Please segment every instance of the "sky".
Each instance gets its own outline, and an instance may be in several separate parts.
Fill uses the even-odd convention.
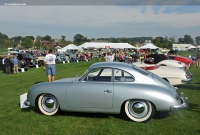
[[[53,38],[61,38],[62,35],[66,36],[66,40],[73,40],[73,37],[77,34],[81,34],[88,38],[95,38],[128,37],[126,38],[135,37],[154,37],[160,36],[164,37],[166,36],[171,37],[173,36],[177,39],[187,34],[192,36],[193,39],[197,36],[200,36],[200,5],[194,3],[194,4],[185,5],[179,4],[174,5],[170,4],[138,4],[119,4],[121,5],[112,4],[104,5],[106,4],[98,5],[99,4],[91,5],[83,5],[79,4],[69,5],[37,5],[13,6],[0,3],[0,32],[9,36],[9,37],[20,36],[42,36],[49,35]]]

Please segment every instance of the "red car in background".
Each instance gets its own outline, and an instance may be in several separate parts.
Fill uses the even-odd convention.
[[[177,61],[185,63],[186,65],[190,67],[194,62],[192,59],[178,55],[167,55],[169,59],[177,60]]]
[[[82,54],[78,55],[78,60],[81,61],[89,61],[91,58],[91,54],[87,53],[88,54]]]

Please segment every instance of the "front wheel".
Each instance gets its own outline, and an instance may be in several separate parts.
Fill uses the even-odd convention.
[[[154,107],[149,101],[141,100],[129,100],[125,102],[124,111],[125,111],[125,115],[131,120],[137,122],[145,122],[151,119],[153,116],[155,112],[155,108]]]
[[[47,94],[43,94],[39,97],[38,101],[38,105],[39,109],[43,114],[48,115],[53,115],[57,113],[59,109],[58,101],[57,100],[53,95]]]

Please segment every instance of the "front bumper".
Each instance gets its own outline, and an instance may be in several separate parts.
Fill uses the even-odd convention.
[[[183,92],[182,92],[180,97],[179,97],[181,101],[181,103],[182,104],[178,105],[171,106],[171,110],[185,109],[187,109],[189,107],[188,103],[188,99],[189,98],[185,97],[184,96]]]
[[[30,103],[27,99],[27,93],[23,93],[25,94],[20,95],[20,105],[21,109],[30,107]]]

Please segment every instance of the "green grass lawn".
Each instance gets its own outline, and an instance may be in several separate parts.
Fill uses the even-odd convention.
[[[154,118],[150,121],[146,123],[140,123],[132,122],[127,120],[121,115],[103,114],[99,114],[77,113],[62,112],[58,115],[54,116],[46,116],[42,114],[36,109],[25,109],[21,110],[19,104],[19,96],[24,93],[28,91],[30,87],[39,82],[43,82],[47,81],[47,77],[41,66],[39,69],[33,68],[26,72],[17,74],[8,74],[0,73],[1,78],[0,79],[0,134],[3,135],[33,135],[37,134],[40,135],[45,134],[53,135],[51,134],[60,135],[130,135],[177,135],[195,135],[200,134],[200,69],[193,66],[190,70],[193,74],[193,81],[189,84],[185,84],[179,87],[179,92],[183,91],[189,99],[189,106],[188,110],[184,110],[167,113],[163,112],[161,113],[157,113]],[[85,71],[92,63],[97,62],[96,60],[92,60],[94,61],[74,63],[58,64],[56,66],[56,79],[61,79],[61,78],[78,76],[82,75]]]

